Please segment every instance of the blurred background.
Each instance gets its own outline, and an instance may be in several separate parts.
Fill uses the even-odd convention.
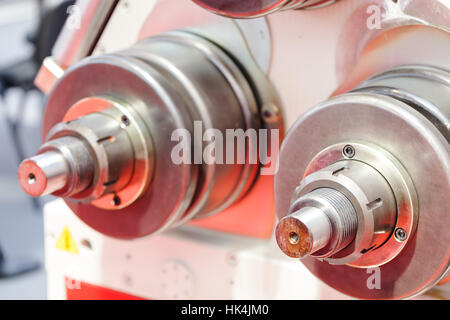
[[[44,57],[48,56],[68,14],[67,9],[75,1],[51,0],[0,0],[0,162],[0,299],[46,299],[45,265],[43,243],[43,228],[42,205],[50,199],[31,199],[21,189],[16,177],[16,169],[23,158],[36,154],[41,141],[41,120],[44,110],[45,98],[33,85],[34,78]]]

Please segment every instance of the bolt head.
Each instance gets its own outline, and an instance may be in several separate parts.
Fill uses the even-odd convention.
[[[350,145],[346,145],[343,149],[343,155],[347,158],[352,158],[356,155],[356,151],[354,147]]]
[[[403,229],[401,228],[399,228],[395,230],[395,236],[397,240],[402,242],[405,241],[406,241],[407,237],[407,232]]]
[[[280,117],[280,111],[278,107],[276,105],[272,104],[267,104],[263,106],[261,111],[263,119],[266,123],[273,123],[279,121]]]

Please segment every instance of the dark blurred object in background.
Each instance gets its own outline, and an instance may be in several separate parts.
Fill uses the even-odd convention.
[[[45,58],[51,55],[51,51],[64,24],[67,17],[68,8],[76,3],[72,0],[70,1],[65,1],[55,7],[48,10],[44,8],[40,10],[41,14],[39,25],[35,33],[31,33],[27,40],[34,46],[34,53],[28,58],[18,61],[4,69],[0,69],[0,96],[9,88],[14,87],[19,87],[28,90],[34,87],[33,82],[39,68]],[[41,7],[44,7],[44,1],[39,1]]]
[[[64,24],[67,17],[68,8],[76,3],[72,0],[70,1],[65,1],[53,8],[46,11],[44,8],[45,2],[39,1],[41,17],[37,31],[29,36],[28,39],[32,44],[34,48],[34,52],[30,57],[16,62],[0,70],[0,97],[3,98],[5,93],[9,88],[16,87],[20,88],[24,90],[24,100],[27,93],[34,88],[34,79],[44,59],[51,55],[51,51]],[[18,161],[24,160],[25,156],[19,139],[18,129],[20,125],[19,121],[15,121],[10,124],[11,135],[17,152]],[[24,103],[19,103],[18,107],[23,109]],[[18,110],[18,114],[22,114],[23,110]],[[16,120],[20,120],[19,116]]]
[[[32,54],[25,58],[21,58],[1,68],[0,69],[0,102],[5,102],[5,96],[7,91],[12,88],[18,88],[22,90],[22,94],[13,113],[19,116],[13,117],[8,116],[9,110],[3,110],[11,140],[14,147],[15,155],[17,164],[26,157],[23,144],[20,138],[21,119],[24,119],[23,114],[29,92],[35,90],[34,79],[44,59],[49,56],[68,15],[68,8],[76,3],[74,0],[68,1],[60,1],[55,5],[49,5],[43,0],[38,0],[37,3],[39,7],[38,14],[39,14],[37,28],[28,35],[24,41],[28,41],[33,47]],[[25,273],[39,268],[39,262],[29,257],[24,257],[21,259],[16,259],[6,258],[0,245],[0,278],[10,277]],[[30,199],[35,210],[40,209],[40,202],[34,199]],[[6,109],[6,102],[1,104]]]

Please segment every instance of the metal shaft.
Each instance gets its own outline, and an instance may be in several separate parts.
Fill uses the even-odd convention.
[[[291,210],[293,213],[281,220],[277,227],[276,236],[278,244],[282,251],[287,255],[294,258],[303,258],[310,255],[321,256],[328,256],[341,250],[347,246],[354,239],[357,229],[357,216],[354,208],[350,201],[341,193],[336,190],[328,188],[321,188],[309,193],[293,203]]]
[[[89,149],[83,139],[73,136],[66,136],[51,141],[47,143],[41,148],[41,152],[37,156],[24,160],[19,167],[18,172],[19,182],[25,192],[34,197],[39,197],[51,194],[64,195],[75,195],[83,191],[90,186],[94,177],[95,165],[94,160]]]
[[[277,229],[277,238],[279,239],[280,247],[284,247],[283,251],[289,256],[295,258],[303,258],[325,247],[329,242],[332,236],[332,227],[329,219],[323,211],[317,208],[307,207],[308,208],[303,208],[282,220]]]
[[[20,165],[19,172],[19,181],[23,189],[31,196],[38,197],[48,195],[64,188],[68,184],[70,172],[68,165],[64,157],[60,152],[54,151],[49,151],[31,158],[25,161]]]

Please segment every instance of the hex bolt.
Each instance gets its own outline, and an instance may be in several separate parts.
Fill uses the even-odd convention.
[[[397,228],[395,231],[395,236],[398,241],[402,242],[406,241],[407,237],[407,233],[404,229],[400,228]]]
[[[276,105],[269,103],[271,104],[266,104],[263,106],[261,111],[262,115],[264,121],[268,123],[273,123],[279,121],[280,116],[280,112],[278,107]]]
[[[343,149],[343,155],[347,158],[351,159],[352,158],[356,155],[356,151],[354,147],[350,145],[346,145]]]

